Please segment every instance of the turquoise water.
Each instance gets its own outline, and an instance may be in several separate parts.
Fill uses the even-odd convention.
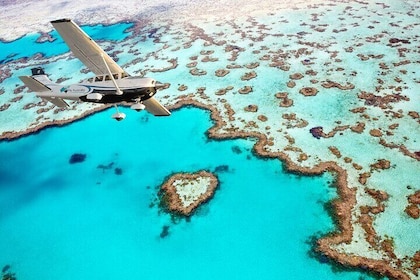
[[[309,279],[369,279],[359,272],[335,272],[330,265],[309,257],[310,246],[307,241],[313,236],[329,232],[334,228],[332,221],[323,208],[323,204],[335,196],[335,189],[328,186],[332,178],[329,174],[316,177],[300,177],[284,173],[279,160],[266,160],[255,157],[252,153],[253,140],[209,140],[204,132],[212,125],[208,112],[198,109],[187,108],[174,112],[169,118],[156,118],[144,112],[138,113],[123,108],[128,118],[119,124],[110,118],[114,110],[108,110],[61,128],[50,128],[12,142],[0,141],[0,267],[9,263],[19,279],[162,279],[166,277],[173,279]],[[228,172],[215,172],[220,180],[220,187],[211,201],[202,206],[190,220],[172,221],[170,215],[160,211],[156,204],[157,188],[167,176],[175,172],[195,171],[206,169],[213,171],[220,165],[228,165]],[[69,164],[69,158],[74,153],[86,153],[86,159],[83,163]],[[164,226],[169,226],[169,235],[161,239],[160,235]],[[101,170],[98,166],[112,164],[112,169]],[[116,175],[113,168],[122,168],[122,175]]]
[[[47,58],[65,53],[70,50],[59,35],[57,31],[54,30],[48,33],[57,40],[53,42],[48,41],[40,43],[35,43],[39,36],[37,33],[32,34],[28,34],[12,42],[0,42],[0,63],[6,63],[13,60],[17,60],[21,58],[30,57],[38,53],[42,53]],[[107,26],[102,25],[86,26],[81,27],[89,36],[95,40],[106,40],[117,41],[122,40],[131,34],[131,32],[125,32],[128,28],[132,27],[132,23],[121,23]]]

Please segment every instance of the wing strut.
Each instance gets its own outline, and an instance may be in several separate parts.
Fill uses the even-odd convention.
[[[106,67],[106,69],[107,69],[111,79],[116,89],[116,94],[118,95],[122,95],[123,93],[120,89],[113,76],[113,74],[112,74],[110,69],[106,62],[105,58],[104,57],[102,53],[101,56]]]

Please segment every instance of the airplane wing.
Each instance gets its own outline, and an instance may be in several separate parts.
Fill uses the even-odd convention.
[[[156,116],[169,116],[171,113],[162,105],[153,97],[143,101],[143,103],[146,107],[145,109],[150,113]]]
[[[92,39],[75,23],[69,19],[61,19],[59,20],[51,21],[51,23],[63,39],[75,56],[96,75],[105,75],[109,73],[103,59],[105,59],[106,63],[110,69],[111,73],[126,73],[104,50],[102,50],[96,42]]]
[[[66,101],[65,102],[62,98],[51,96],[52,97],[43,96],[39,96],[43,99],[48,101],[52,103],[58,107],[69,107],[69,106]]]

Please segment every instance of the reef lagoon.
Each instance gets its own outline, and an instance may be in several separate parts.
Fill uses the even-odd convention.
[[[226,140],[218,141],[206,138],[206,130],[212,126],[207,110],[187,108],[174,112],[170,118],[155,118],[144,112],[134,115],[120,123],[110,122],[108,110],[61,128],[50,128],[12,142],[1,142],[0,187],[0,264],[10,264],[18,279],[130,278],[157,279],[168,277],[175,279],[280,279],[307,279],[309,273],[314,279],[371,279],[358,272],[344,272],[313,257],[312,239],[335,230],[332,219],[324,208],[325,204],[336,196],[336,190],[332,185],[333,178],[329,173],[314,177],[292,175],[285,172],[279,160],[258,158],[252,152],[253,140]],[[212,171],[219,177],[220,185],[212,199],[200,207],[190,219],[174,219],[158,207],[157,190],[165,177],[177,172],[193,172],[202,169]],[[85,161],[71,164],[69,160],[74,153],[85,154]],[[119,176],[115,171],[118,167],[123,171]]]

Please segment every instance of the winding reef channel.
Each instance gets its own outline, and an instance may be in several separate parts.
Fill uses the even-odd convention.
[[[290,172],[301,174],[319,174],[328,171],[336,175],[336,182],[339,198],[332,203],[339,227],[334,234],[321,238],[317,243],[317,250],[344,265],[370,270],[395,279],[418,278],[420,266],[419,205],[416,199],[420,186],[418,175],[420,168],[420,105],[419,54],[419,7],[416,1],[385,1],[380,2],[340,1],[274,3],[258,5],[252,1],[240,7],[227,5],[213,5],[211,10],[204,4],[200,9],[195,5],[159,10],[159,19],[125,18],[132,24],[117,44],[105,40],[99,43],[131,74],[151,76],[168,85],[156,97],[172,111],[187,105],[210,110],[215,124],[208,132],[209,137],[220,139],[257,138],[254,150],[260,157],[281,159]],[[47,126],[65,124],[106,108],[75,103],[69,111],[59,110],[26,92],[24,86],[18,86],[17,76],[26,74],[33,65],[45,64],[51,79],[66,83],[75,82],[89,76],[85,68],[75,74],[80,65],[68,52],[47,58],[42,54],[12,60],[13,56],[0,66],[1,76],[1,138],[9,140],[41,129]],[[89,21],[89,13],[80,8],[79,23],[94,24],[99,22]],[[117,14],[110,13],[109,23],[117,23]],[[135,117],[133,112],[126,117]]]

